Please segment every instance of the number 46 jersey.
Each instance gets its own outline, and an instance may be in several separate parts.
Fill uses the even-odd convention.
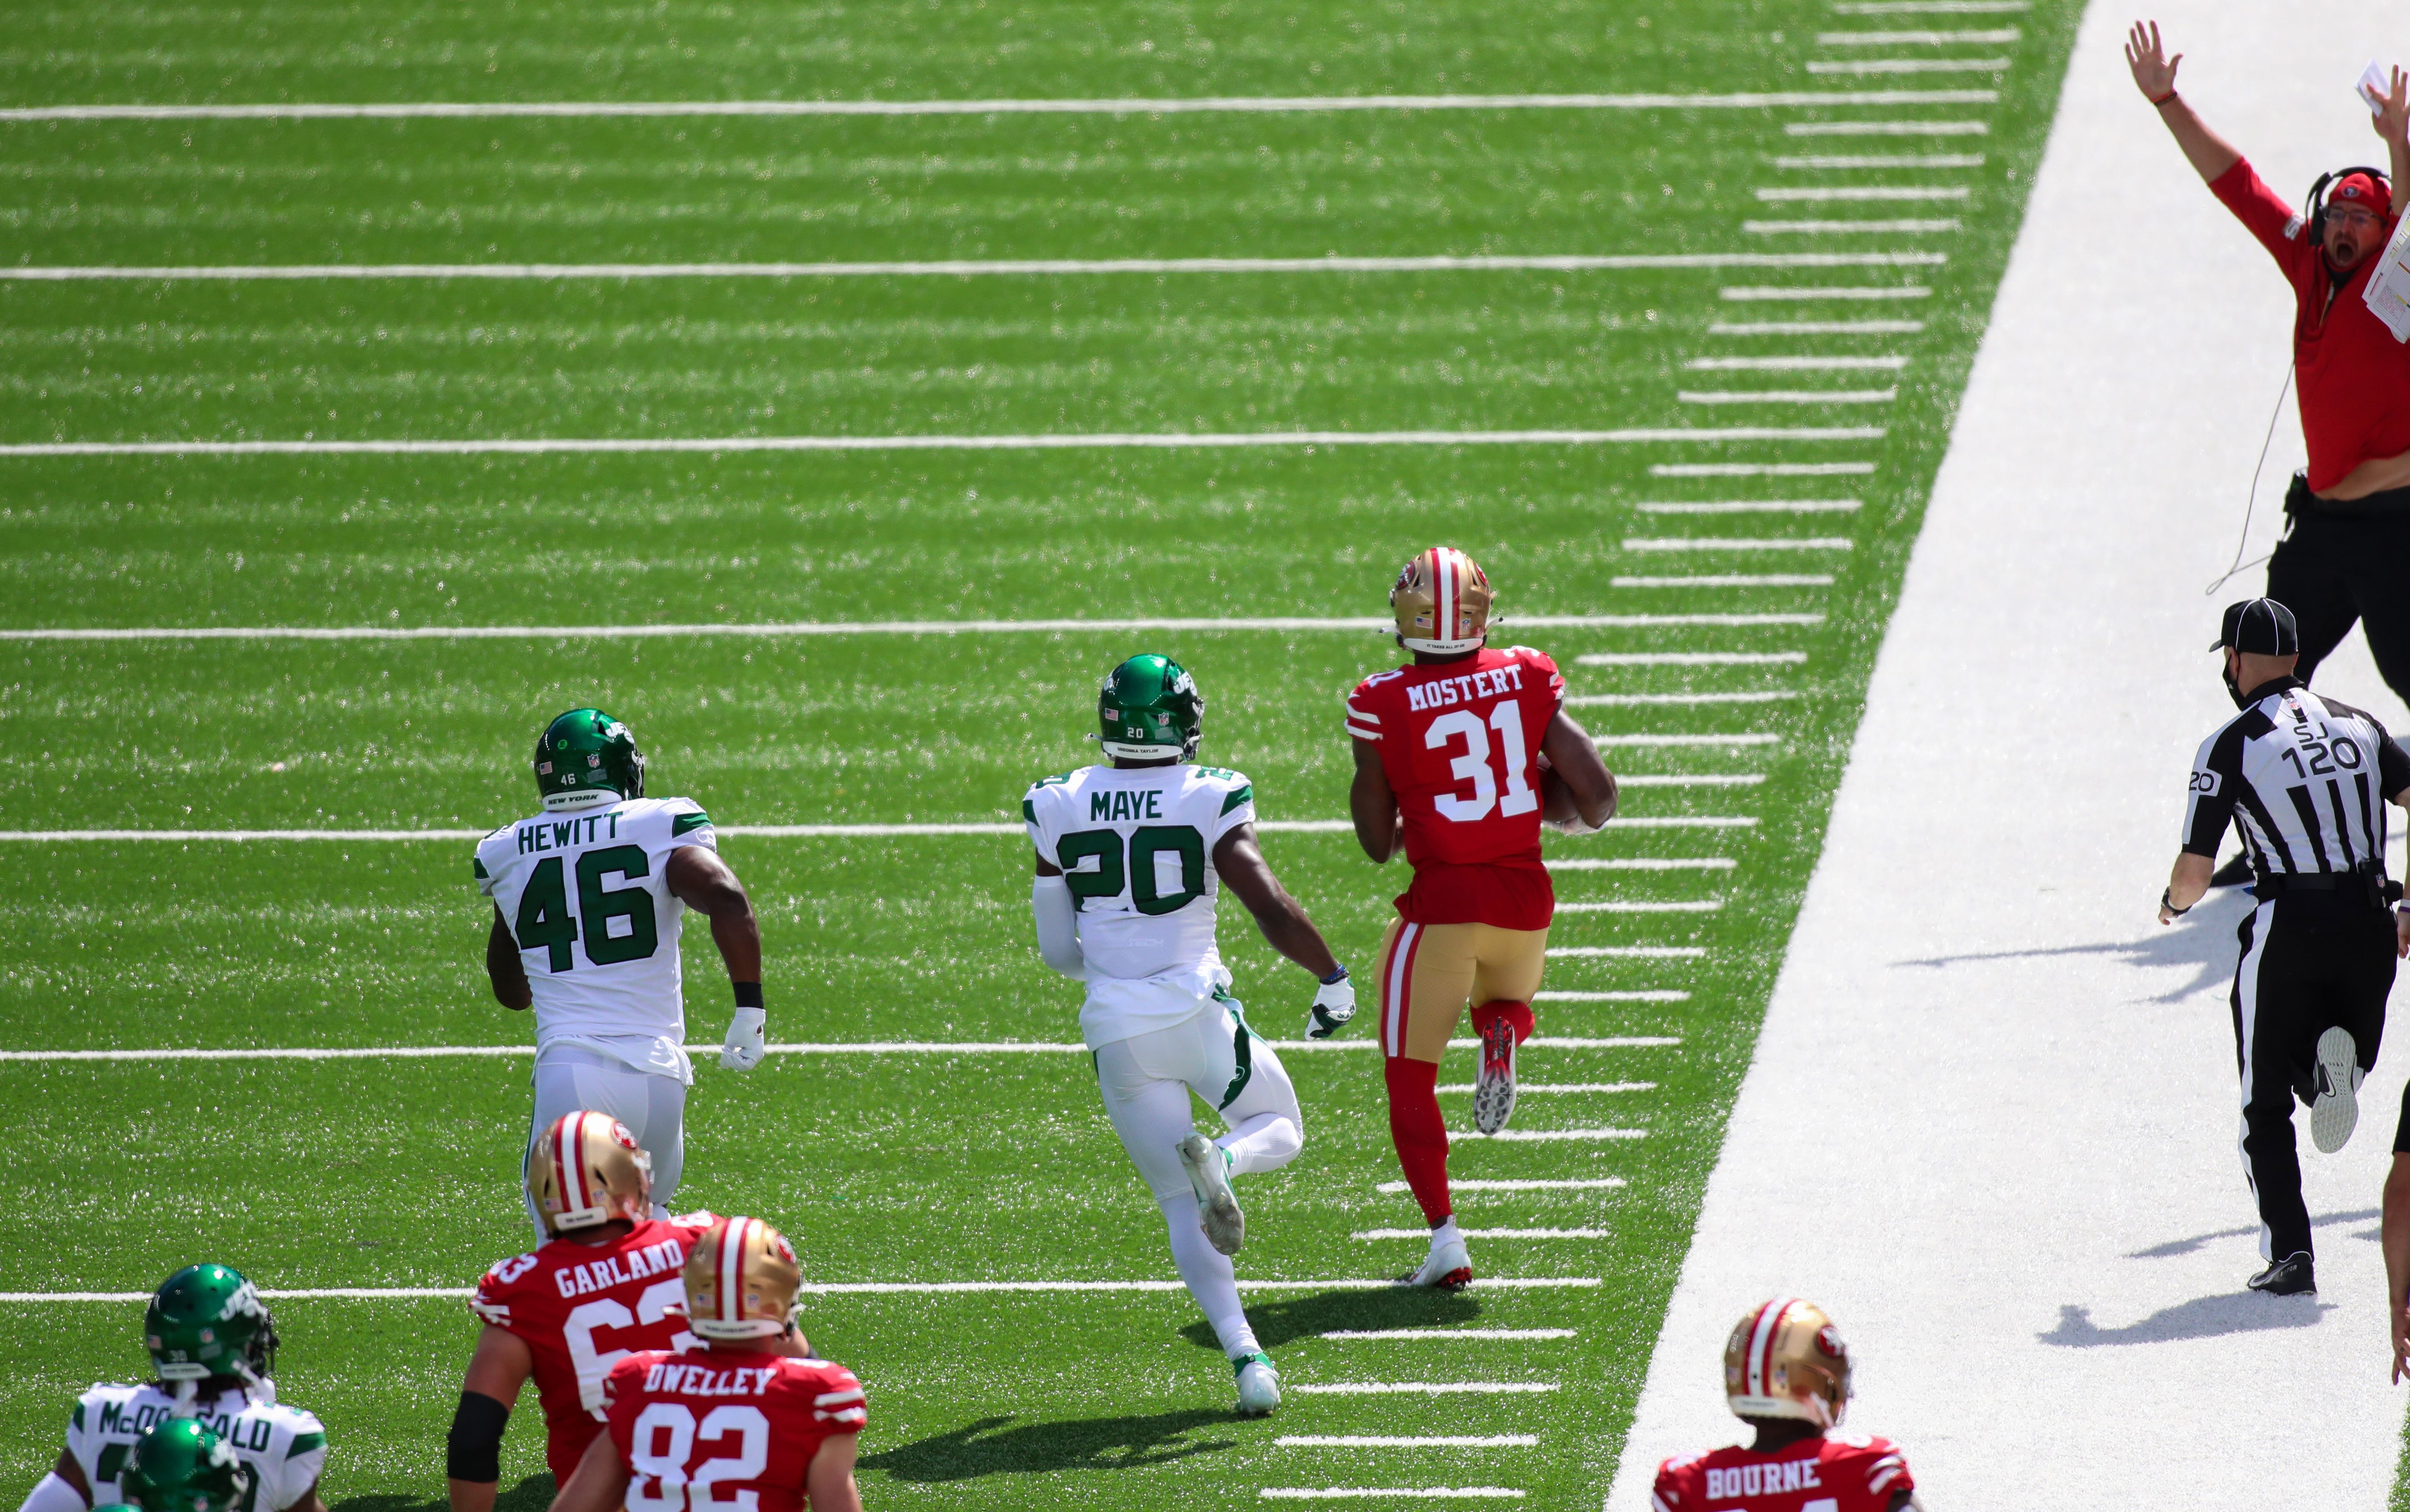
[[[1365,679],[1347,698],[1346,727],[1352,738],[1373,744],[1402,818],[1405,851],[1416,878],[1397,905],[1405,921],[1423,924],[1483,923],[1512,929],[1545,929],[1553,913],[1553,895],[1541,857],[1542,809],[1538,760],[1543,738],[1564,696],[1564,683],[1551,657],[1527,647],[1482,650],[1459,661],[1405,667]]]
[[[478,845],[473,865],[476,886],[494,901],[518,944],[532,993],[538,1047],[562,1038],[592,1043],[637,1067],[692,1080],[685,1052],[680,944],[684,904],[667,888],[667,862],[676,849],[694,844],[717,850],[710,817],[691,799],[637,799],[573,814],[544,814],[498,829]]]

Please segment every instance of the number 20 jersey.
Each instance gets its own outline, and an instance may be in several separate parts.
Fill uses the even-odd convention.
[[[643,1070],[692,1081],[685,1051],[680,942],[684,904],[669,891],[665,871],[673,851],[691,844],[717,849],[710,817],[691,799],[638,799],[574,814],[544,814],[498,829],[477,846],[474,864],[475,884],[496,905],[518,944],[533,998],[538,1048],[562,1039],[589,1044]]]
[[[604,1379],[614,1365],[632,1352],[685,1349],[696,1341],[686,1326],[683,1266],[698,1239],[718,1220],[709,1213],[638,1223],[625,1235],[599,1246],[555,1238],[535,1251],[498,1263],[482,1278],[470,1306],[485,1322],[515,1335],[529,1348],[547,1432],[546,1459],[558,1485],[564,1486],[605,1418]]]
[[[1511,929],[1545,929],[1553,913],[1553,894],[1541,856],[1540,749],[1543,738],[1564,696],[1563,679],[1548,655],[1529,648],[1485,649],[1460,661],[1405,667],[1368,678],[1346,699],[1346,727],[1353,739],[1373,743],[1402,818],[1406,856],[1416,873],[1407,892],[1396,900],[1401,917],[1418,924],[1484,923]]]
[[[621,1360],[607,1377],[608,1430],[630,1477],[624,1502],[626,1512],[683,1512],[713,1506],[734,1512],[798,1512],[805,1505],[807,1469],[824,1441],[835,1434],[860,1433],[866,1419],[865,1395],[858,1379],[841,1363],[735,1349],[724,1344],[686,1355],[643,1354]]]

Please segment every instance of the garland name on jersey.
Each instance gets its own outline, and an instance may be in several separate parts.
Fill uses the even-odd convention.
[[[532,994],[538,1048],[559,1041],[588,1044],[644,1071],[693,1079],[685,1049],[680,941],[685,906],[667,888],[667,863],[674,851],[692,844],[717,850],[709,815],[690,799],[631,799],[582,814],[541,814],[498,829],[478,845],[472,866],[476,886],[493,900],[518,945]]]
[[[1063,871],[1075,903],[1081,946],[1089,970],[1081,1026],[1090,1049],[1187,1021],[1231,982],[1219,955],[1215,931],[1219,881],[1212,860],[1214,848],[1228,832],[1256,819],[1252,785],[1242,774],[1223,769],[1179,763],[1140,768],[1093,766],[1040,781],[1027,791],[1023,805],[1024,822],[1036,853]]]
[[[547,1433],[547,1462],[559,1484],[565,1486],[605,1416],[604,1381],[614,1366],[633,1352],[687,1350],[696,1341],[686,1329],[683,1267],[696,1242],[718,1220],[706,1212],[642,1223],[612,1242],[595,1246],[562,1238],[494,1266],[481,1280],[471,1306],[485,1322],[508,1331],[529,1346]]]
[[[323,1426],[310,1412],[230,1390],[215,1398],[196,1401],[191,1416],[232,1447],[245,1470],[246,1488],[242,1512],[283,1512],[299,1502],[321,1478],[327,1448]],[[124,1500],[117,1485],[136,1445],[151,1429],[177,1415],[178,1402],[153,1384],[94,1386],[80,1398],[71,1415],[65,1447],[83,1472],[97,1506]]]
[[[618,1362],[608,1376],[609,1433],[631,1476],[625,1505],[629,1512],[701,1512],[707,1507],[744,1508],[753,1512],[796,1512],[805,1505],[806,1471],[823,1442],[835,1434],[858,1433],[866,1421],[865,1396],[859,1381],[846,1367],[830,1361],[734,1350],[722,1344],[699,1356],[633,1355]]]

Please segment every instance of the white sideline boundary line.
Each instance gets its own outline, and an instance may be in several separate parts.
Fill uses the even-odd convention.
[[[1317,1488],[1264,1488],[1257,1492],[1260,1499],[1327,1500],[1381,1500],[1402,1499],[1447,1500],[1503,1500],[1526,1498],[1527,1492],[1518,1489],[1496,1487],[1366,1488],[1347,1487]]]
[[[1492,1341],[1548,1340],[1576,1337],[1578,1331],[1567,1328],[1486,1329],[1406,1328],[1402,1329],[1357,1331],[1347,1330],[1326,1331],[1318,1336],[1328,1340],[1353,1341],[1453,1341],[1461,1340]]]
[[[0,444],[0,457],[157,456],[600,454],[1104,450],[1212,450],[1330,446],[1568,446],[1882,439],[1881,426],[1798,427],[1748,426],[1473,431],[1278,431],[1245,433],[1059,433],[973,435],[661,437],[647,438],[544,438],[304,439],[26,442]],[[1906,297],[1886,293],[1865,297]]]
[[[1292,1385],[1289,1390],[1299,1394],[1345,1395],[1418,1394],[1542,1394],[1560,1390],[1559,1384],[1540,1382],[1340,1382],[1336,1383],[1304,1383]]]
[[[805,1283],[800,1289],[811,1295],[904,1295],[1096,1293],[1118,1292],[1157,1293],[1184,1292],[1184,1284],[1176,1280],[1107,1281],[1026,1281]],[[265,1300],[354,1300],[385,1301],[460,1300],[474,1296],[474,1287],[455,1288],[368,1288],[263,1289],[257,1293]],[[1381,1290],[1403,1285],[1393,1279],[1346,1278],[1324,1280],[1239,1279],[1239,1289],[1258,1291]],[[146,1291],[0,1292],[0,1304],[37,1304],[65,1303],[143,1303],[153,1295]],[[1597,1277],[1479,1277],[1472,1284],[1474,1289],[1588,1289],[1602,1285]]]
[[[1531,1447],[1539,1445],[1537,1434],[1455,1435],[1390,1435],[1300,1434],[1281,1436],[1274,1441],[1275,1447],[1445,1447],[1449,1448]],[[1366,1336],[1327,1332],[1320,1336],[1327,1339]],[[1523,1337],[1541,1336],[1544,1331],[1524,1331]]]
[[[473,842],[495,831],[465,828],[345,830],[295,829],[146,829],[0,830],[0,843],[83,842],[358,842],[362,843]],[[718,835],[733,838],[797,839],[976,837],[1025,836],[1025,827],[1018,822],[995,822],[729,826],[714,826]],[[1746,816],[1678,816],[1613,820],[1622,829],[1719,829],[1756,828],[1759,820]],[[1329,820],[1258,820],[1254,828],[1267,833],[1352,833],[1352,821]]]
[[[1283,96],[1224,96],[1121,99],[793,100],[606,102],[449,102],[237,104],[221,105],[90,104],[0,108],[0,122],[265,120],[892,116],[1033,114],[1164,115],[1203,113],[1313,113],[1385,110],[1813,108],[1830,106],[1996,104],[1997,91],[1984,90],[1857,90],[1720,94],[1574,94]]]
[[[153,640],[426,641],[530,639],[639,639],[727,637],[762,639],[896,635],[1199,633],[1375,633],[1394,629],[1391,619],[1372,616],[1233,616],[1004,620],[863,621],[591,626],[124,626],[0,628],[0,641],[100,641]],[[1822,613],[1627,613],[1577,615],[1521,614],[1495,622],[1502,628],[1638,628],[1705,626],[1816,626],[1825,622]]]
[[[177,1047],[123,1049],[0,1050],[0,1062],[310,1061],[533,1057],[534,1044],[501,1045],[281,1047]],[[770,1054],[803,1056],[874,1055],[878,1056],[1061,1054],[1076,1056],[1089,1053],[1083,1044],[1046,1042],[833,1042],[825,1043],[773,1043],[766,1047]],[[1661,1036],[1552,1037],[1536,1035],[1523,1042],[1525,1047],[1565,1049],[1652,1048],[1679,1046],[1681,1039]],[[1377,1039],[1332,1039],[1318,1041],[1271,1041],[1283,1052],[1377,1049]],[[1453,1048],[1475,1048],[1479,1042],[1469,1038],[1450,1041]],[[688,1047],[697,1057],[718,1049],[717,1045],[699,1044]]]
[[[1946,254],[1918,252],[1865,252],[1347,256],[1269,258],[1175,258],[866,261],[861,262],[332,264],[0,266],[0,281],[57,282],[81,281],[528,281],[1035,277],[1116,275],[1476,272],[1485,270],[1564,272],[1743,267],[1936,266],[1947,264]]]

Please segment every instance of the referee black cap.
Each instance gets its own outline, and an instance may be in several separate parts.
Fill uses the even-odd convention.
[[[2224,610],[2220,638],[2210,649],[2231,647],[2243,654],[2275,656],[2298,655],[2299,644],[2297,622],[2291,611],[2272,598],[2259,598],[2232,603]]]

